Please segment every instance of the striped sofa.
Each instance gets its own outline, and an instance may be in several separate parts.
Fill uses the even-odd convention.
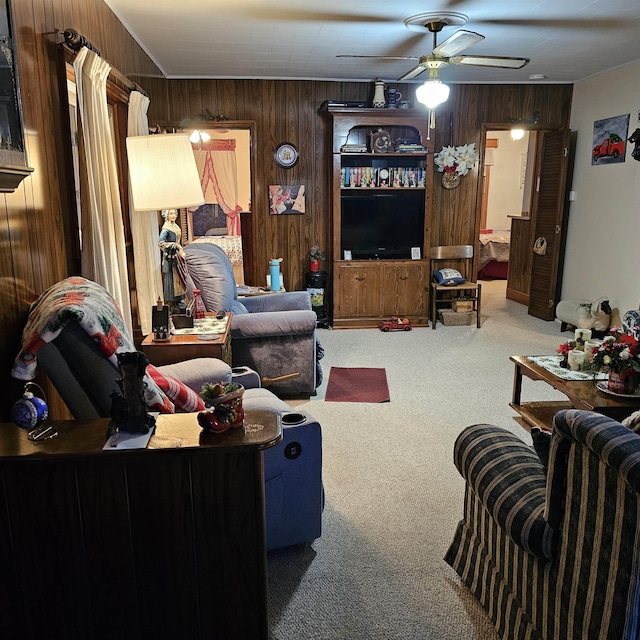
[[[489,614],[502,640],[611,640],[640,638],[640,436],[611,418],[595,413],[570,409],[556,414],[547,471],[533,449],[508,431],[491,425],[474,425],[463,431],[455,443],[454,462],[467,483],[463,516],[445,558]]]

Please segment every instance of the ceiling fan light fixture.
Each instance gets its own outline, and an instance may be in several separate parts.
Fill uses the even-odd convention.
[[[430,79],[416,89],[416,99],[430,109],[434,109],[448,99],[450,90],[449,86],[443,83],[439,80]]]

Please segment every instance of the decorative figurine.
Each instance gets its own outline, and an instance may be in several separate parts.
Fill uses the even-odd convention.
[[[181,242],[181,228],[176,222],[178,212],[174,209],[161,211],[165,221],[160,232],[158,245],[162,251],[162,264],[164,300],[169,304],[174,304],[181,308],[185,307],[184,298],[186,291],[185,284],[180,275],[186,271],[186,267],[184,267],[185,257]],[[183,268],[179,268],[179,263],[182,263]]]
[[[108,426],[107,438],[120,431],[132,433],[147,433],[155,424],[155,418],[147,413],[147,409],[144,399],[144,386],[143,379],[149,360],[143,352],[132,352],[118,353],[117,358],[122,377],[118,382],[121,393],[115,391],[111,394],[112,404],[111,419]]]

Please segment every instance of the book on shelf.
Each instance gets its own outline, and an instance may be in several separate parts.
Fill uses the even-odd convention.
[[[340,180],[340,184],[341,188],[393,187],[400,188],[425,187],[426,171],[424,168],[408,167],[386,167],[382,168],[364,167],[346,167],[341,169]]]
[[[365,144],[345,144],[340,149],[342,153],[361,153],[369,151]]]
[[[423,145],[413,144],[402,144],[395,148],[396,152],[401,153],[426,153],[427,149]]]

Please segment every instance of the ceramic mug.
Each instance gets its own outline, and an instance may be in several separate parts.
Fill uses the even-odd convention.
[[[410,101],[401,101],[399,104],[400,108],[403,109],[410,109]]]
[[[387,91],[387,107],[392,108],[397,108],[399,102],[402,97],[402,94],[394,88],[389,88]]]

